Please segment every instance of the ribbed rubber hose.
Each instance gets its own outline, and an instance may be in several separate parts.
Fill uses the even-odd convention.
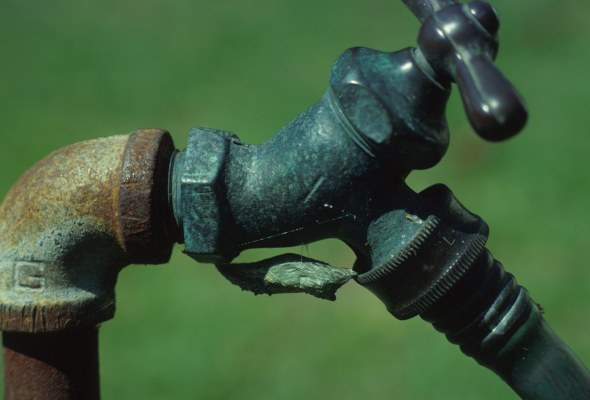
[[[420,316],[432,323],[436,329],[446,334],[448,340],[461,346],[462,351],[496,373],[522,398],[528,400],[575,400],[590,399],[590,372],[567,346],[553,331],[544,319],[536,303],[532,301],[523,287],[517,285],[515,280],[486,250],[469,272],[442,301]]]

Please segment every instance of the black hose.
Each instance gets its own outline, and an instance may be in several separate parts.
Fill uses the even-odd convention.
[[[523,399],[537,400],[562,399],[567,400],[590,399],[590,373],[576,356],[552,330],[542,316],[538,306],[532,301],[523,287],[517,285],[515,280],[486,250],[469,272],[440,302],[420,316],[432,323],[436,329],[444,333],[451,342],[459,345],[464,353],[498,374]]]
[[[406,319],[419,315],[447,337],[449,341],[460,346],[463,352],[500,376],[525,400],[557,399],[564,400],[590,399],[590,372],[549,327],[545,321],[537,304],[531,300],[526,290],[517,284],[514,276],[506,272],[485,247],[488,231],[485,223],[456,200],[448,188],[442,185],[436,185],[417,195],[408,191],[401,207],[407,218],[381,218],[396,228],[391,230],[377,229],[369,237],[373,258],[373,267],[358,276],[357,281],[370,290],[382,300],[391,314],[400,319]],[[422,220],[417,231],[410,231],[413,220]],[[394,243],[404,242],[396,248]]]

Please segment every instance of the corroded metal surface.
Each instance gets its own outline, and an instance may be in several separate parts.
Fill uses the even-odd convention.
[[[121,236],[126,253],[132,256],[132,263],[163,263],[169,260],[173,243],[179,239],[168,203],[168,176],[170,160],[175,149],[171,138],[167,131],[156,129],[141,129],[130,136],[125,152],[122,169],[118,203],[120,215]]]
[[[119,269],[133,262],[165,262],[170,253],[172,240],[162,240],[161,234],[150,236],[150,230],[159,229],[166,209],[160,206],[161,191],[166,191],[165,178],[161,178],[172,151],[171,140],[166,132],[155,130],[143,130],[124,136],[115,136],[78,143],[58,150],[36,164],[16,182],[0,207],[0,326],[2,330],[24,332],[47,332],[94,325],[112,317],[114,312],[114,288]],[[140,214],[133,214],[130,209],[139,210]],[[136,173],[133,168],[141,168],[142,172]],[[163,190],[153,188],[163,184]]]
[[[179,153],[175,164],[174,173],[179,180],[172,185],[176,190],[172,191],[173,204],[180,206],[175,209],[175,217],[184,232],[180,235],[185,245],[185,252],[200,262],[217,262],[224,259],[220,255],[227,246],[228,242],[227,238],[229,234],[224,228],[229,227],[224,198],[224,185],[227,155],[229,148],[229,141],[236,138],[233,134],[223,131],[204,128],[193,128],[189,135],[189,147],[184,151]],[[193,206],[198,203],[198,207]]]
[[[4,400],[36,399],[51,400],[99,400],[98,355],[98,331],[95,327],[87,329],[54,333],[32,334],[8,332],[3,332],[4,358]]]
[[[122,248],[118,230],[116,199],[123,154],[128,136],[115,136],[75,144],[54,152],[29,169],[11,189],[0,208],[0,326],[2,330],[29,332],[41,332],[71,328],[110,318],[114,311],[113,288],[118,270],[128,263]]]

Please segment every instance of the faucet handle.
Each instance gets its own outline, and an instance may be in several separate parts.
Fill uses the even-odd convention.
[[[405,5],[413,12],[420,22],[424,22],[431,15],[440,9],[457,3],[457,0],[402,0]]]
[[[496,12],[491,5],[481,0],[463,4],[448,0],[403,0],[406,4],[423,23],[418,36],[418,51],[439,80],[446,81],[451,80],[457,83],[467,116],[476,132],[485,139],[491,141],[499,141],[514,136],[524,127],[527,119],[527,112],[524,101],[518,92],[493,63],[498,50],[498,36],[499,20]]]
[[[517,134],[525,125],[527,118],[527,111],[522,98],[518,92],[498,69],[485,57],[477,56],[467,61],[458,61],[456,69],[455,79],[458,85],[465,110],[469,120],[476,132],[483,138],[489,141],[499,141],[507,139]]]

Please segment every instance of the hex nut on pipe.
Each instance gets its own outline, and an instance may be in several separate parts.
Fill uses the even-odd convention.
[[[228,226],[222,220],[227,213],[224,209],[225,197],[224,169],[229,146],[231,140],[238,141],[237,137],[229,132],[205,128],[193,128],[189,134],[189,141],[187,149],[178,155],[175,169],[180,178],[180,188],[176,188],[174,205],[178,224],[182,226],[185,252],[199,262],[219,262],[225,259],[220,255],[224,253],[222,238],[222,227]]]
[[[169,164],[174,148],[170,135],[162,129],[136,130],[126,136],[115,136],[81,142],[56,151],[37,163],[22,176],[11,189],[0,207],[0,329],[8,331],[39,333],[94,326],[113,317],[115,306],[114,289],[119,270],[130,263],[165,263],[169,258],[176,234],[171,213],[167,205],[167,187]]]

